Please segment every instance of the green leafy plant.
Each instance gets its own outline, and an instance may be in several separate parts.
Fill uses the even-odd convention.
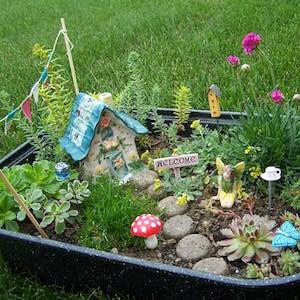
[[[72,182],[68,183],[67,189],[62,189],[59,191],[60,195],[60,199],[63,201],[69,201],[76,204],[81,204],[84,199],[85,198],[89,197],[91,192],[88,188],[89,184],[86,180],[81,182],[79,180],[75,180]]]
[[[150,213],[159,216],[160,214],[157,209],[157,204],[155,200],[139,196],[135,196],[134,190],[129,187],[120,186],[118,182],[114,182],[108,177],[103,176],[96,179],[98,180],[90,186],[91,191],[91,195],[88,201],[83,202],[83,206],[81,222],[81,228],[78,235],[79,240],[82,245],[102,250],[110,250],[114,248],[124,249],[131,246],[145,247],[142,239],[131,236],[129,230],[134,218],[144,213]]]
[[[16,219],[15,206],[14,200],[5,196],[0,194],[0,228],[5,227],[5,229],[13,231],[18,231],[19,229],[17,222],[14,220]]]
[[[55,226],[55,232],[58,234],[62,234],[65,230],[66,228],[65,221],[72,217],[76,217],[78,215],[78,211],[76,210],[70,210],[71,206],[70,202],[67,201],[60,203],[58,201],[54,201],[46,206],[45,209],[45,215],[42,220],[40,224],[42,228],[44,228],[48,226],[54,222]]]
[[[294,208],[299,210],[300,208],[300,179],[294,178],[293,178],[292,182],[288,182],[288,180],[286,180],[281,194],[280,197],[284,202],[288,203]]]
[[[250,279],[267,279],[274,278],[275,276],[272,272],[272,266],[269,264],[263,264],[260,266],[259,266],[256,264],[248,264],[246,268],[246,277]]]
[[[185,130],[184,125],[187,121],[189,117],[191,108],[190,100],[192,95],[191,92],[190,88],[184,85],[181,85],[175,92],[175,97],[173,105],[175,110],[174,114],[175,114],[177,121],[177,125],[180,130]]]
[[[221,230],[221,233],[229,239],[220,241],[216,244],[224,248],[219,249],[218,254],[222,256],[227,256],[229,261],[234,261],[240,259],[246,263],[250,262],[254,258],[257,263],[267,263],[270,256],[278,255],[278,250],[272,247],[272,240],[273,236],[272,231],[276,224],[274,220],[269,220],[268,216],[261,217],[257,215],[244,214],[243,218],[237,218],[233,220],[228,228]]]
[[[42,190],[35,188],[34,188],[30,190],[26,190],[25,195],[26,196],[22,198],[26,206],[33,211],[34,215],[38,218],[42,218],[43,214],[41,210],[42,206],[43,203],[46,198],[46,196],[44,195]],[[17,220],[20,221],[24,221],[26,217],[26,214],[24,210],[20,207],[19,206],[19,211],[17,214]]]
[[[287,250],[282,252],[281,251],[281,255],[278,260],[280,266],[285,276],[286,275],[291,275],[295,274],[299,269],[300,271],[300,254],[297,252],[292,252],[291,250]]]

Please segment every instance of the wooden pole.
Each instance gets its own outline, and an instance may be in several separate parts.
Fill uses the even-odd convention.
[[[71,50],[68,38],[67,37],[67,31],[64,18],[61,18],[61,22],[62,30],[64,33],[64,39],[66,47],[67,53],[68,58],[71,71],[72,78],[74,86],[75,94],[78,95],[79,91],[76,75],[75,69],[72,56]]]
[[[44,238],[48,239],[48,237],[46,233],[41,227],[31,212],[25,204],[23,200],[11,184],[1,169],[0,170],[0,177],[6,187],[13,196],[15,200],[19,205],[25,212],[28,217],[38,231]]]

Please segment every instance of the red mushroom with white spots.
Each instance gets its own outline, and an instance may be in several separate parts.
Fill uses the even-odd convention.
[[[130,233],[135,236],[144,237],[146,246],[149,249],[154,249],[158,246],[158,241],[156,235],[160,232],[162,228],[162,224],[161,220],[157,217],[153,215],[149,214],[145,214],[138,216],[132,224],[131,226]]]

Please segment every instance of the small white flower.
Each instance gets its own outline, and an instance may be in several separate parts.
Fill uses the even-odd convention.
[[[300,100],[300,94],[296,94],[293,96],[293,100],[298,101]]]
[[[245,72],[247,72],[251,70],[251,68],[249,64],[244,64],[241,66],[241,70]]]

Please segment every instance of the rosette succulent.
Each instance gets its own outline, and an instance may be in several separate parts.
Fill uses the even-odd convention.
[[[292,275],[296,273],[300,268],[300,254],[297,252],[293,252],[290,250],[288,250],[281,253],[281,256],[278,261],[279,261],[279,264],[285,276],[286,275]]]
[[[232,261],[240,259],[246,263],[250,262],[254,258],[257,263],[268,263],[270,256],[275,256],[279,254],[278,249],[272,248],[273,229],[276,225],[276,221],[269,220],[268,216],[263,216],[246,214],[241,218],[237,218],[232,221],[229,227],[221,230],[221,232],[227,239],[217,242],[218,246],[222,246],[224,248],[219,249],[218,254],[221,256],[227,256],[228,260]]]

